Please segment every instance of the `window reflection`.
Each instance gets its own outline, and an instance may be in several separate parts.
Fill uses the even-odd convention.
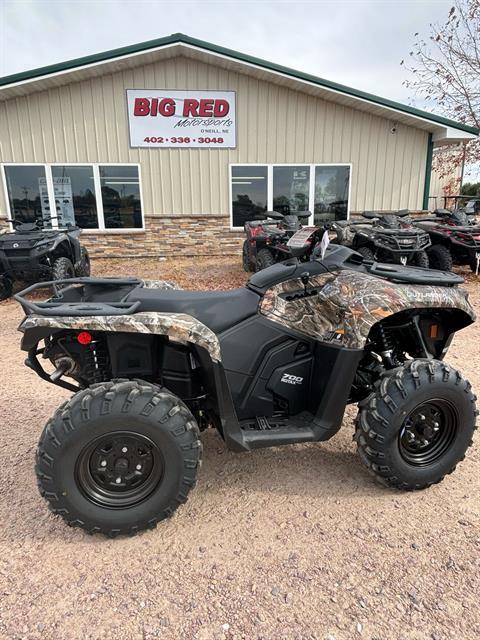
[[[76,225],[84,229],[91,229],[98,228],[98,221],[94,181],[93,168],[89,166],[52,166],[52,174],[56,211],[59,225]]]
[[[309,210],[309,204],[310,167],[300,166],[293,166],[283,167],[273,167],[273,207],[275,211],[286,214],[292,214]]]
[[[267,198],[268,188],[267,179],[268,171],[266,166],[247,166],[236,166],[232,167],[232,202],[233,226],[239,227],[243,226],[246,221],[251,220],[256,216],[267,211]]]
[[[33,222],[43,220],[49,226],[51,218],[45,173],[45,169],[43,166],[27,165],[22,166],[5,166],[5,171],[7,186],[7,196],[9,200],[12,219],[18,222]]]
[[[138,167],[128,166],[99,166],[105,228],[109,229],[120,228],[142,228],[142,216],[140,196],[140,189]]]
[[[347,219],[348,213],[348,202],[350,171],[350,167],[346,166],[317,166],[315,169],[315,190],[314,213],[314,224],[320,224],[325,221],[332,220],[340,220]]]

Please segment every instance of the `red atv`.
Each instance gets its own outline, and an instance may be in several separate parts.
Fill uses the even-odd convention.
[[[307,211],[294,214],[284,214],[274,211],[268,211],[257,218],[246,222],[244,226],[246,238],[243,244],[242,258],[244,271],[255,272],[292,257],[288,242],[296,232],[302,229],[311,214]],[[312,226],[307,229],[314,229]]]
[[[451,211],[446,209],[436,209],[432,216],[428,216],[415,221],[416,225],[428,232],[431,240],[431,246],[427,251],[431,268],[447,271],[452,270],[452,265],[469,265],[472,271],[478,275],[480,264],[480,224],[464,210],[459,209]]]

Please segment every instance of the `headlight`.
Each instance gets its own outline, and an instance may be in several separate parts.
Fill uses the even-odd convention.
[[[54,243],[54,241],[46,241],[48,242],[43,242],[35,246],[34,249],[36,252],[40,252],[48,250],[53,247]]]
[[[412,245],[414,244],[411,239],[404,238],[400,238],[399,240],[398,238],[398,243],[403,246]]]

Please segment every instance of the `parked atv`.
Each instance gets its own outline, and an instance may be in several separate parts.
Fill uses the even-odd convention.
[[[255,272],[292,257],[287,241],[309,220],[310,212],[303,212],[296,214],[285,214],[274,211],[269,211],[255,219],[245,223],[244,228],[247,236],[243,244],[242,255],[243,269],[248,272]]]
[[[86,248],[80,244],[81,229],[71,226],[55,229],[45,226],[45,221],[21,222],[10,221],[14,226],[14,230],[0,235],[0,300],[7,298],[11,295],[14,281],[35,282],[43,280],[60,280],[77,276],[90,276],[90,261]]]
[[[431,245],[427,251],[431,267],[440,270],[452,270],[453,265],[469,265],[472,271],[478,275],[480,263],[480,224],[466,210],[458,209],[452,211],[445,209],[436,209],[432,216],[427,216],[419,219],[417,225],[430,234]]]
[[[385,214],[380,212],[366,211],[362,215],[365,220],[354,221],[350,220],[334,222],[330,226],[337,234],[336,242],[349,247],[359,252],[366,260],[405,265],[409,264],[421,267],[428,268],[429,264],[426,248],[431,244],[428,234],[417,228],[408,217],[408,210],[402,210],[392,214]]]
[[[291,249],[296,257],[254,274],[245,287],[227,291],[182,291],[163,283],[149,283],[136,279],[77,278],[67,283],[52,282],[53,297],[43,303],[29,297],[41,285],[33,285],[15,296],[27,314],[20,326],[28,364],[41,378],[74,392],[47,423],[37,449],[36,470],[40,491],[55,514],[90,533],[131,534],[153,527],[184,503],[196,481],[202,456],[201,431],[213,425],[230,449],[238,452],[293,443],[319,442],[332,438],[341,426],[346,403],[358,403],[355,437],[361,461],[383,484],[403,490],[425,489],[453,471],[471,443],[477,414],[471,384],[442,359],[454,333],[474,322],[474,314],[458,275],[410,267],[364,262],[362,256],[345,247],[329,245],[323,259],[302,263],[307,248]]]

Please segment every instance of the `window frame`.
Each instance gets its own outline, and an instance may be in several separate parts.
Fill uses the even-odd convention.
[[[273,211],[273,167],[310,167],[309,202],[309,210],[311,214],[308,221],[309,226],[313,224],[314,214],[315,186],[315,171],[316,167],[349,167],[349,181],[348,194],[347,221],[350,217],[351,207],[351,192],[353,163],[349,162],[311,163],[294,162],[284,163],[256,163],[240,162],[229,164],[229,191],[230,231],[242,231],[243,227],[233,225],[233,204],[232,200],[233,196],[233,173],[232,168],[241,166],[250,167],[267,167],[267,211]]]
[[[95,163],[87,162],[52,162],[48,163],[38,162],[5,162],[0,164],[0,166],[5,197],[7,218],[13,220],[8,193],[6,174],[5,168],[11,166],[44,166],[51,211],[56,209],[51,205],[55,203],[53,179],[51,168],[55,166],[91,167],[92,169],[97,211],[98,224],[98,228],[81,229],[83,234],[106,234],[141,233],[145,232],[145,216],[142,183],[141,167],[140,163],[100,162]],[[142,227],[140,228],[106,228],[104,218],[103,201],[101,194],[101,184],[99,167],[116,167],[137,167],[138,172]],[[52,220],[52,228],[58,229],[58,220]],[[10,230],[13,231],[13,224],[9,222]]]

